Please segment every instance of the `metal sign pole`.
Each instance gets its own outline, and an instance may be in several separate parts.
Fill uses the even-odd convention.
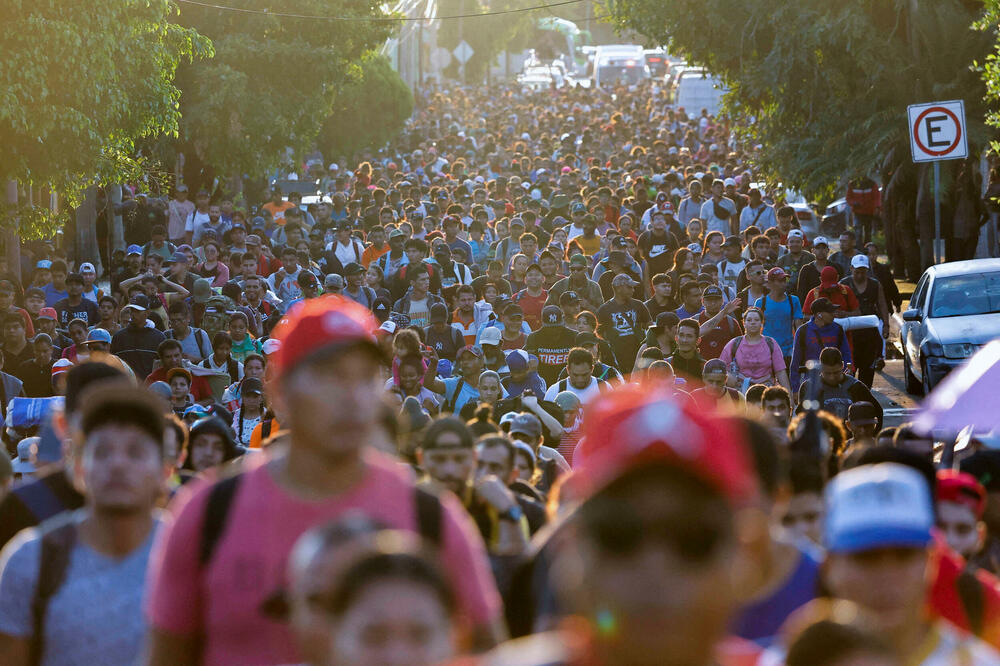
[[[934,258],[935,264],[942,263],[944,259],[941,236],[940,192],[940,161],[936,159],[933,163],[935,223]]]

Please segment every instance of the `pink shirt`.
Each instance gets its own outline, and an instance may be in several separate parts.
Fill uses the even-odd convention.
[[[404,468],[384,455],[369,450],[364,456],[370,467],[364,479],[352,489],[335,498],[323,501],[308,501],[293,497],[275,483],[265,463],[246,471],[232,503],[225,527],[207,569],[199,571],[198,554],[202,524],[210,485],[204,482],[185,487],[169,507],[176,520],[160,533],[150,560],[147,611],[151,624],[162,631],[187,636],[204,635],[203,664],[263,664],[300,662],[286,624],[265,618],[259,610],[263,600],[285,585],[286,559],[297,538],[307,529],[336,519],[349,510],[359,510],[394,529],[416,530],[414,484]],[[466,620],[475,625],[487,624],[500,615],[501,604],[480,534],[454,495],[442,493],[442,554],[444,571],[455,574],[452,579]]]
[[[776,341],[770,338],[770,346],[766,335],[758,343],[750,343],[743,336],[736,354],[736,361],[741,373],[755,381],[767,381],[779,372],[786,369],[780,346]],[[725,345],[719,357],[728,367],[732,360],[732,350],[738,338],[734,338]]]

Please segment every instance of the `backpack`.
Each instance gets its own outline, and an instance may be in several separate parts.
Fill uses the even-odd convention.
[[[733,339],[734,341],[732,352],[732,356],[731,367],[738,367],[736,359],[738,349],[744,337],[742,334]],[[770,358],[773,359],[773,355],[775,348],[775,342],[770,336],[763,336],[768,345],[769,349]],[[772,376],[774,375],[773,362],[772,360],[771,365]]]
[[[235,310],[235,304],[228,297],[220,295],[214,295],[208,299],[205,305],[205,311],[202,320],[202,328],[210,339],[214,337],[216,333],[229,329],[229,313]]]
[[[209,492],[203,523],[201,528],[199,546],[199,565],[203,571],[209,564],[220,539],[223,535],[231,506],[242,478],[242,472],[238,472],[215,483]],[[440,495],[422,486],[414,486],[413,491],[417,522],[417,531],[422,538],[438,549],[442,544],[442,509]]]

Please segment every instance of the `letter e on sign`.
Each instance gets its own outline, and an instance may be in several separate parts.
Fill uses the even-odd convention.
[[[915,162],[924,162],[966,158],[968,153],[964,106],[962,99],[928,104],[910,105],[907,110],[912,155]]]

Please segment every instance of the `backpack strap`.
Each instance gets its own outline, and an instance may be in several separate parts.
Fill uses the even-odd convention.
[[[38,578],[31,604],[32,620],[33,628],[30,647],[30,664],[40,664],[45,642],[45,617],[49,602],[64,583],[72,551],[77,538],[77,526],[71,512],[65,520],[50,529],[46,529],[41,538],[41,548]]]
[[[972,571],[967,566],[957,577],[955,583],[956,589],[969,623],[970,632],[974,635],[978,636],[982,635],[985,606],[984,596],[981,584]]]
[[[458,382],[456,383],[454,391],[450,397],[446,396],[446,400],[442,405],[441,411],[445,411],[453,413],[457,404],[457,398],[465,383],[464,377],[460,377]]]
[[[203,570],[210,562],[216,547],[224,531],[231,506],[242,477],[242,474],[234,474],[215,483],[209,492],[201,532],[201,538],[199,548],[199,564]]]
[[[200,356],[204,359],[206,357],[203,346],[202,339],[199,333],[203,335],[207,336],[207,334],[204,330],[199,328],[200,329],[194,329],[195,332],[194,335]]]
[[[416,516],[417,530],[422,539],[436,547],[441,547],[443,541],[442,536],[442,507],[439,495],[417,484],[414,488],[414,497]]]

